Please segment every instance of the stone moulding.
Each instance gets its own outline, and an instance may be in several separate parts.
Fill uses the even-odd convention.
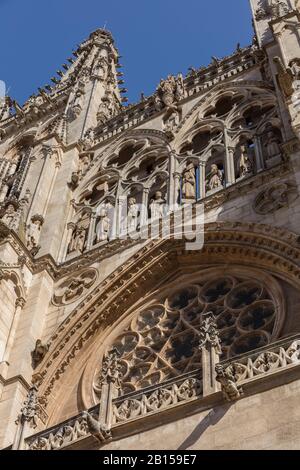
[[[176,419],[182,418],[224,403],[224,398],[219,390],[208,397],[202,397],[202,389],[201,370],[195,370],[174,379],[139,391],[128,394],[113,400],[113,424],[112,428],[113,438],[123,438],[141,431],[141,427],[151,429],[165,422],[172,420],[172,409],[176,408]],[[300,367],[300,335],[298,334],[263,347],[244,355],[237,356],[230,361],[224,361],[220,363],[223,369],[230,372],[238,386],[243,388],[244,393],[241,399],[245,399],[250,395],[266,390],[285,383],[298,380]],[[91,437],[82,413],[66,421],[34,435],[26,439],[27,448],[31,450],[58,450],[70,446],[76,442]],[[97,416],[99,404],[89,410],[90,414]]]

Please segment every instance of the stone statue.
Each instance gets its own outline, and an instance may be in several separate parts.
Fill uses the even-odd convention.
[[[183,197],[184,199],[188,199],[195,200],[196,198],[196,182],[195,169],[193,163],[190,163],[186,168],[183,174],[183,185],[182,189]]]
[[[29,251],[36,250],[38,247],[38,243],[40,236],[41,228],[44,222],[44,218],[42,216],[38,215],[34,215],[31,219],[31,223],[27,225],[26,238],[26,244]]]
[[[13,228],[15,225],[18,214],[18,213],[13,204],[8,204],[8,206],[7,206],[4,214],[2,217],[2,222],[6,224],[9,228]]]
[[[128,206],[127,223],[128,232],[136,231],[137,227],[138,219],[138,206],[134,197],[131,197],[128,202]]]
[[[206,183],[209,190],[211,190],[219,188],[223,186],[222,182],[223,180],[223,174],[216,164],[212,164],[210,173],[208,174]]]
[[[49,349],[49,345],[47,344],[43,344],[41,340],[39,338],[36,342],[35,348],[31,353],[32,358],[33,368],[36,368],[42,361]]]
[[[5,180],[4,183],[2,187],[1,186],[0,195],[0,203],[4,201],[7,195],[9,188],[10,187],[6,184]]]
[[[293,82],[294,79],[292,71],[290,68],[285,68],[285,67],[280,57],[274,57],[274,59],[273,60],[276,66],[277,70],[277,81],[280,88],[285,98],[290,98],[293,94],[294,93]]]
[[[86,234],[86,229],[83,227],[81,227],[80,226],[75,228],[70,244],[69,251],[69,253],[76,251],[81,252],[83,252],[85,244]]]
[[[81,89],[77,89],[74,94],[74,98],[72,100],[70,104],[70,116],[72,119],[76,119],[80,114],[82,110],[83,104],[83,97],[84,93]]]
[[[105,93],[107,94],[102,98],[102,101],[99,107],[97,115],[97,120],[99,124],[103,124],[108,120],[115,116],[116,112],[116,108],[113,95],[109,93]]]
[[[222,390],[224,398],[229,402],[235,401],[240,398],[243,394],[242,388],[237,386],[235,378],[228,368],[225,370],[221,364],[217,364],[215,369],[216,371],[216,379],[221,385]]]
[[[245,145],[244,145],[242,146],[241,147],[241,155],[239,161],[239,176],[242,177],[246,176],[248,174],[252,173],[253,167],[252,169],[252,164],[248,155],[247,149]]]
[[[88,149],[92,147],[94,144],[95,136],[95,132],[93,128],[90,128],[85,132],[84,137],[82,141],[84,145],[84,148]]]
[[[156,91],[156,97],[155,101],[157,109],[164,107],[170,107],[174,106],[175,102],[183,98],[185,94],[184,83],[183,78],[181,74],[176,77],[169,75],[166,80],[161,80],[159,85]]]
[[[154,196],[150,203],[150,207],[151,219],[153,220],[162,218],[164,215],[165,204],[166,202],[162,197],[162,193],[159,191],[157,191]]]
[[[295,79],[296,80],[300,80],[300,59],[298,58],[294,58],[296,59],[291,60],[289,64],[291,70]]]
[[[11,100],[9,97],[5,97],[0,100],[0,122],[6,120],[4,119],[8,119],[10,116],[10,111],[12,104]]]
[[[270,159],[277,156],[281,154],[281,149],[280,151],[279,143],[280,141],[278,137],[272,129],[269,129],[267,133],[267,142],[265,146],[266,148],[267,154],[267,158]]]
[[[108,240],[109,236],[110,226],[110,219],[109,219],[107,210],[104,208],[102,208],[99,215],[100,219],[97,225],[96,230],[96,239],[97,243],[101,241]]]
[[[85,154],[80,158],[79,167],[79,172],[80,176],[83,176],[87,171],[89,167],[91,162],[91,158],[90,154]]]
[[[103,81],[104,81],[107,79],[108,73],[108,63],[106,58],[102,56],[96,62],[93,69],[93,75],[99,79]]]

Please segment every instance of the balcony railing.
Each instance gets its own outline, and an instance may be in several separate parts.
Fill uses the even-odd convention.
[[[221,391],[226,398],[226,392],[223,388],[222,382],[216,378],[215,369],[215,364],[218,354],[213,343],[202,344],[202,369],[189,372],[159,384],[126,394],[120,397],[107,399],[107,409],[103,410],[103,402],[89,410],[91,417],[97,421],[99,417],[111,415],[110,426],[113,435],[116,428],[148,417],[162,413],[171,409],[196,402],[199,404],[210,395],[215,397],[215,404],[220,403]],[[272,375],[282,374],[296,372],[289,380],[296,380],[299,374],[296,370],[300,365],[300,333],[281,340],[253,351],[219,363],[227,378],[238,388],[242,386],[244,390],[243,396],[247,396],[247,384],[264,381]],[[26,439],[26,448],[32,450],[58,450],[69,446],[94,434],[88,424],[86,418],[82,413],[71,419]],[[104,400],[113,396],[108,393],[103,393]],[[272,380],[267,387],[272,388]],[[213,406],[209,403],[207,407]]]

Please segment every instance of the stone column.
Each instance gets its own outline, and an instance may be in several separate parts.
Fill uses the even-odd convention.
[[[15,335],[17,328],[21,312],[25,305],[25,300],[23,297],[19,297],[16,301],[15,306],[15,311],[12,322],[10,328],[6,343],[3,356],[1,360],[1,365],[0,374],[6,378],[6,374],[9,363],[10,352],[12,348],[14,343]]]
[[[171,152],[169,156],[169,176],[168,199],[169,211],[171,207],[173,211],[176,201],[176,199],[175,190],[174,185],[176,188],[174,175],[175,171],[175,157],[173,153]]]
[[[203,391],[203,397],[207,396],[217,392],[220,390],[220,386],[216,379],[216,374],[215,370],[220,358],[221,352],[220,340],[214,316],[212,312],[208,312],[202,315],[202,322],[200,330],[200,348],[202,356],[202,369]]]
[[[225,171],[226,182],[226,186],[229,186],[235,183],[236,180],[235,175],[234,157],[234,153],[235,149],[232,147],[227,147],[226,150]]]
[[[206,162],[201,160],[199,162],[199,193],[200,199],[204,199],[206,194],[206,190],[205,185],[206,181],[205,174],[206,166]]]
[[[175,172],[173,175],[174,182],[173,189],[173,195],[174,207],[175,205],[178,207],[177,199],[179,188],[180,190],[180,181],[181,175],[179,172]]]
[[[255,155],[256,167],[257,173],[263,171],[264,167],[264,162],[262,148],[260,137],[256,136],[254,136],[254,147]]]
[[[96,226],[96,222],[97,214],[94,212],[92,212],[90,222],[89,230],[87,240],[86,251],[90,250],[92,248],[94,240]]]
[[[148,229],[146,227],[148,223],[148,206],[149,192],[149,188],[143,188],[142,205],[141,210],[141,214],[140,218],[141,222],[140,221],[141,229],[141,235],[143,239],[143,237],[144,232]],[[144,226],[144,230],[143,228]]]

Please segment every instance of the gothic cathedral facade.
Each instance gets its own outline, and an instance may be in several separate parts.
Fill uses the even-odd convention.
[[[96,30],[77,49],[50,84],[40,89],[22,106],[7,96],[0,105],[0,449],[31,450],[89,449],[300,449],[300,52],[300,0],[250,0],[255,33],[252,44],[223,58],[213,57],[210,65],[161,80],[152,96],[142,96],[137,104],[125,105],[120,57],[111,34],[105,30]]]

